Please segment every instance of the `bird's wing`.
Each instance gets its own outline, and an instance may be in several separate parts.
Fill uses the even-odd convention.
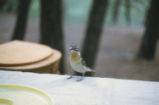
[[[94,70],[86,66],[86,62],[81,58],[81,62],[84,68],[87,72],[94,72]]]
[[[88,72],[96,72],[94,70],[88,67],[84,66],[84,69]]]
[[[81,61],[82,65],[86,66],[86,62],[81,58]]]

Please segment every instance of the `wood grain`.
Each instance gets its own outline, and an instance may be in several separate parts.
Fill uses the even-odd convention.
[[[0,66],[6,66],[21,65],[34,63],[42,60],[45,59],[53,54],[53,52],[51,48],[45,45],[33,43],[31,42],[27,42],[21,41],[15,40],[17,41],[14,41],[6,43],[0,45]]]
[[[53,54],[45,59],[39,62],[34,63],[25,65],[11,66],[0,66],[0,69],[8,70],[19,71],[31,72],[46,73],[58,73],[58,68],[59,62],[61,58],[61,53],[59,51],[52,49]]]

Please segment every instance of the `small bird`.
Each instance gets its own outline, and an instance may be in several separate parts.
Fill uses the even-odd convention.
[[[93,70],[88,67],[87,68],[84,60],[83,60],[80,54],[80,49],[75,46],[70,46],[69,51],[70,49],[70,64],[73,70],[79,73],[83,73],[82,74],[81,78],[76,81],[80,81],[84,79],[83,78],[86,72],[93,72]],[[72,74],[68,79],[70,79],[74,76]]]

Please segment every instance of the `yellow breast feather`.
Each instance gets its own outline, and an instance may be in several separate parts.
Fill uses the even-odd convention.
[[[71,61],[76,60],[80,60],[80,57],[78,53],[76,52],[71,52],[70,59]]]

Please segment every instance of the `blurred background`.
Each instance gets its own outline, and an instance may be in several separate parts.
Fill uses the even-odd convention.
[[[81,53],[88,67],[95,69],[96,73],[87,75],[92,76],[106,77],[117,78],[121,78],[142,80],[146,80],[159,81],[159,49],[157,45],[158,38],[159,32],[159,5],[158,7],[159,1],[157,0],[0,0],[0,43],[2,43],[17,39],[46,44],[52,47],[61,51],[63,55],[60,66],[60,70],[61,74],[71,74],[72,72],[69,63],[69,52],[68,50],[69,46],[73,44],[78,46],[81,50]]]

